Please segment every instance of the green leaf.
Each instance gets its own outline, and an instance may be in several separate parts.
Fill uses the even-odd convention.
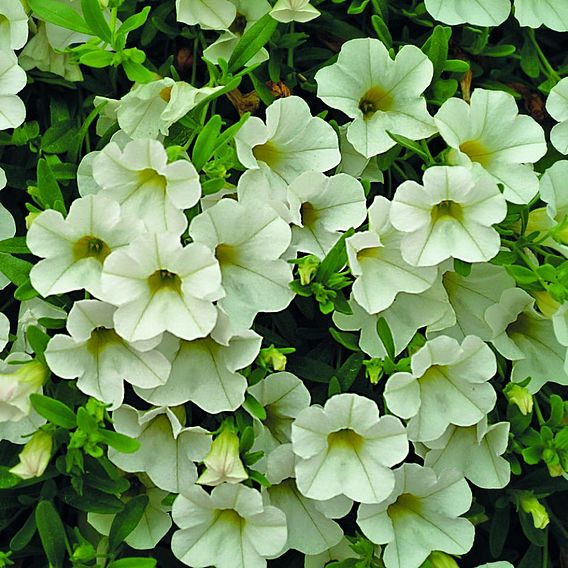
[[[458,259],[454,259],[453,264],[454,271],[459,275],[466,278],[470,275],[472,268],[472,264]]]
[[[202,170],[203,166],[207,163],[213,154],[221,130],[222,120],[218,114],[212,116],[205,126],[201,130],[196,140],[192,153],[192,162],[198,172]]]
[[[336,376],[339,382],[342,392],[347,392],[355,381],[363,365],[363,361],[365,357],[365,354],[359,351],[350,355],[336,372]]]
[[[28,279],[29,273],[33,265],[29,262],[12,256],[12,255],[4,253],[0,253],[0,272],[6,276],[10,281],[18,286],[25,283]]]
[[[95,49],[85,53],[81,55],[79,59],[80,63],[94,68],[103,68],[111,66],[113,62],[114,58],[114,54],[108,51],[100,49]]]
[[[0,252],[18,254],[30,254],[30,250],[28,248],[26,244],[26,237],[12,237],[4,240],[0,240]]]
[[[249,393],[247,393],[243,406],[251,415],[262,421],[266,419],[267,416],[266,411],[262,405]]]
[[[438,25],[433,30],[431,35],[422,47],[422,51],[426,54],[433,64],[434,70],[434,80],[438,78],[444,69],[448,54],[448,49],[449,43],[452,33],[451,27]]]
[[[359,352],[360,350],[358,343],[358,337],[356,334],[339,331],[329,326],[328,331],[335,341],[347,349],[352,351]]]
[[[70,488],[62,490],[58,494],[64,502],[73,507],[82,511],[99,513],[104,514],[114,514],[120,512],[124,507],[124,503],[116,497],[87,487],[84,487],[82,495],[78,495],[74,489]]]
[[[66,536],[64,526],[58,512],[50,501],[42,500],[37,506],[35,512],[35,519],[39,535],[45,552],[50,565],[56,568],[63,567],[66,549]]]
[[[335,374],[336,372],[334,368],[320,360],[314,358],[301,356],[295,356],[290,359],[287,365],[287,369],[302,378],[313,382],[328,383]]]
[[[563,398],[556,394],[552,394],[550,397],[550,404],[551,406],[549,419],[546,421],[546,425],[550,427],[556,427],[561,425],[564,415],[564,403]],[[568,428],[567,431],[567,436],[568,434]]]
[[[106,430],[99,430],[99,435],[102,441],[122,453],[134,453],[139,449],[140,445],[139,441],[117,432]]]
[[[252,447],[254,443],[255,437],[253,428],[250,426],[245,427],[240,436],[239,443],[239,452],[244,453],[248,452]]]
[[[110,44],[112,40],[112,33],[110,28],[102,13],[102,11],[98,0],[81,0],[81,6],[87,25],[95,32],[97,36],[105,42]]]
[[[28,276],[25,281],[20,284],[14,292],[14,298],[21,302],[29,300],[35,297],[39,296],[39,294],[33,287]]]
[[[234,50],[228,63],[229,71],[233,72],[245,66],[245,64],[257,54],[260,50],[271,38],[279,23],[271,17],[270,14],[266,14],[255,23],[241,38]]]
[[[457,59],[447,59],[444,65],[444,71],[458,73],[462,74],[467,72],[471,68],[468,62],[463,60]]]
[[[30,395],[30,401],[32,405],[37,412],[51,423],[66,429],[72,429],[77,426],[77,422],[75,414],[67,405],[62,402],[41,394],[34,393]]]
[[[117,36],[124,36],[134,30],[139,28],[144,25],[147,19],[151,9],[150,6],[146,6],[140,12],[128,17],[119,28],[117,31]]]
[[[401,146],[413,152],[418,155],[426,161],[428,161],[429,157],[419,143],[403,136],[394,134],[388,131],[387,133],[391,139]]]
[[[141,64],[130,60],[126,60],[122,62],[123,68],[129,80],[140,83],[149,83],[155,79],[155,74]]]
[[[133,557],[131,558],[123,558],[113,561],[109,564],[107,568],[154,568],[157,566],[157,562],[154,558]]]
[[[79,429],[88,434],[93,434],[98,430],[98,426],[96,421],[87,411],[84,407],[80,407],[77,411],[77,425]]]
[[[347,264],[347,256],[345,244],[345,239],[353,235],[355,231],[352,227],[341,236],[319,265],[315,280],[324,283],[335,273],[342,269]]]
[[[506,267],[507,272],[520,284],[529,284],[534,283],[538,281],[538,276],[531,270],[525,267],[517,265],[511,265]]]
[[[37,529],[34,512],[32,512],[22,526],[12,538],[9,545],[10,549],[16,552],[25,549],[33,537]]]
[[[138,495],[129,500],[122,511],[118,513],[113,520],[109,534],[109,545],[111,550],[115,550],[132,532],[137,526],[142,518],[149,501],[147,495]]]
[[[519,564],[518,563],[517,568],[534,568],[542,566],[542,553],[541,548],[535,545],[531,545]]]
[[[393,362],[395,358],[395,347],[393,337],[389,326],[387,322],[384,317],[379,317],[377,324],[377,332],[380,339],[383,344],[388,355]]]
[[[502,57],[506,57],[515,53],[516,49],[515,45],[507,44],[500,45],[487,47],[481,52],[481,55],[487,57],[494,57],[498,58]]]
[[[392,47],[392,37],[388,28],[384,20],[381,16],[375,14],[371,16],[371,22],[374,30],[379,40],[389,49]]]
[[[342,392],[341,386],[339,381],[337,377],[333,375],[333,378],[332,376],[328,385],[328,398],[331,398],[333,396]]]
[[[41,148],[44,152],[49,153],[58,154],[66,152],[72,144],[77,132],[76,122],[72,119],[68,119],[54,124],[48,128],[42,136],[41,141]]]
[[[43,20],[73,31],[90,35],[94,35],[92,30],[79,14],[65,3],[54,0],[28,0],[28,4],[37,17]]]
[[[493,558],[497,558],[501,557],[505,542],[509,533],[510,521],[510,507],[508,504],[506,507],[500,508],[496,508],[492,517],[489,535],[489,541],[491,554]]]
[[[6,466],[0,466],[0,489],[9,489],[18,485],[23,479],[14,474],[9,471],[10,468]]]
[[[37,170],[37,187],[41,201],[45,208],[55,209],[55,204],[58,202],[63,203],[64,199],[56,179],[47,161],[43,158],[38,161]],[[65,214],[65,209],[61,211],[61,213]]]
[[[34,325],[30,325],[26,330],[26,335],[34,353],[35,353],[39,361],[45,362],[44,353],[50,338],[47,334],[38,327]]]

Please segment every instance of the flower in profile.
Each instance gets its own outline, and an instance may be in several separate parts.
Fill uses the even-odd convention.
[[[173,534],[171,546],[175,556],[188,566],[204,568],[213,565],[219,568],[266,568],[267,564],[266,559],[278,556],[285,546],[287,539],[286,516],[280,509],[264,504],[260,492],[240,484],[223,484],[214,488],[210,495],[197,485],[185,489],[174,501],[172,512],[173,520],[181,529]]]
[[[318,10],[310,4],[309,0],[278,0],[272,9],[270,13],[273,18],[280,22],[288,23],[293,21],[303,23],[308,22],[316,18],[320,15],[320,11]]]
[[[563,154],[568,154],[568,78],[564,78],[551,89],[546,102],[546,109],[551,116],[558,122],[552,129],[550,135],[551,142],[556,149]]]
[[[248,169],[263,169],[280,184],[290,185],[299,174],[308,171],[325,172],[338,164],[341,158],[338,138],[332,126],[319,117],[313,117],[307,103],[301,97],[291,96],[275,100],[266,110],[266,125],[259,117],[250,117],[235,136],[236,149],[239,160]]]
[[[27,77],[25,72],[18,64],[17,58],[13,51],[5,50],[0,50],[0,108],[2,109],[0,113],[0,130],[4,130],[18,127],[24,122],[26,115],[26,108],[23,102],[17,95],[25,86],[27,82]]]
[[[509,16],[511,9],[511,5],[510,0],[476,0],[474,3],[470,0],[425,0],[425,7],[428,13],[436,20],[452,25],[467,23],[482,26],[492,27],[502,24]]]
[[[8,471],[13,474],[23,479],[30,479],[36,477],[40,477],[45,471],[50,460],[53,443],[52,435],[42,430],[38,430],[28,441],[19,455],[19,463]]]
[[[122,403],[124,396],[124,381],[143,388],[149,388],[164,384],[168,378],[171,366],[167,358],[155,348],[160,340],[160,336],[143,342],[129,343],[117,335],[113,328],[113,315],[116,310],[115,306],[94,300],[82,300],[74,303],[68,317],[67,326],[70,336],[58,334],[49,341],[45,353],[46,360],[52,371],[60,377],[68,379],[78,378],[77,386],[80,391],[110,405],[111,410],[118,408]]]
[[[201,187],[198,174],[189,160],[182,159],[169,163],[165,148],[159,141],[148,139],[138,139],[127,143],[123,149],[115,142],[111,142],[93,159],[92,170],[94,179],[101,188],[101,194],[118,202],[125,214],[142,220],[149,230],[161,231],[184,232],[188,221],[182,211],[195,205],[201,196]]]
[[[453,471],[444,471],[438,477],[432,469],[411,463],[405,463],[395,471],[396,485],[388,499],[379,504],[364,504],[360,506],[357,517],[357,523],[365,535],[374,543],[386,545],[383,558],[386,568],[419,568],[430,553],[436,550],[452,554],[464,554],[470,550],[474,539],[474,527],[470,521],[459,516],[468,511],[472,501],[472,494],[465,479]]]
[[[409,420],[407,426],[409,439],[413,441],[425,441],[434,440],[442,435],[449,425],[470,426],[480,422],[493,408],[496,401],[496,393],[488,381],[494,376],[497,368],[495,355],[488,346],[476,336],[467,336],[460,345],[455,339],[444,336],[439,336],[429,341],[411,357],[411,372],[397,372],[390,376],[385,387],[384,396],[390,410],[396,415]]]
[[[515,15],[521,26],[525,27],[538,28],[543,25],[553,30],[560,32],[564,32],[568,31],[568,4],[562,0],[515,0]]]
[[[208,335],[217,322],[217,310],[213,303],[224,295],[221,285],[221,273],[219,265],[212,252],[203,244],[194,242],[183,248],[177,234],[167,233],[145,233],[124,249],[111,253],[105,262],[102,275],[103,299],[119,307],[113,317],[117,334],[129,342],[151,339],[166,331],[188,341]]]
[[[142,231],[142,225],[135,219],[125,219],[118,203],[101,195],[90,195],[73,201],[65,219],[60,212],[50,209],[39,214],[27,232],[27,244],[32,253],[45,259],[35,263],[30,273],[30,278],[33,286],[43,297],[82,289],[100,297],[101,293],[101,275],[104,262],[112,251],[125,246]]]
[[[394,475],[390,468],[405,458],[408,452],[408,443],[405,429],[399,419],[392,416],[379,417],[379,411],[375,402],[359,395],[344,393],[331,397],[323,407],[316,405],[306,408],[299,413],[292,425],[292,439],[293,451],[297,458],[295,470],[298,489],[306,497],[318,500],[326,500],[341,495],[362,503],[379,503],[388,497],[394,488]]]
[[[520,115],[514,97],[506,92],[481,89],[475,89],[469,103],[457,98],[450,98],[441,107],[434,119],[442,137],[451,148],[448,157],[450,163],[472,167],[477,176],[486,171],[497,182],[504,186],[503,196],[510,202],[522,204],[528,203],[538,191],[538,178],[531,165],[544,156],[547,147],[543,129],[534,119],[526,115]]]
[[[532,517],[534,527],[538,529],[544,529],[550,522],[549,516],[546,509],[533,494],[534,493],[528,491],[520,494],[517,498],[518,507],[519,507],[526,513],[531,515]]]
[[[486,175],[475,178],[471,170],[464,167],[435,166],[425,171],[423,178],[423,186],[411,180],[402,183],[394,195],[390,211],[390,221],[395,228],[404,233],[400,244],[403,260],[414,266],[434,266],[449,258],[455,258],[470,262],[488,261],[498,253],[501,241],[499,233],[491,226],[503,220],[507,211],[506,203],[495,182]]]
[[[420,49],[412,45],[404,45],[393,60],[383,43],[376,39],[351,39],[343,44],[336,63],[319,70],[315,77],[318,87],[317,95],[326,105],[340,110],[353,120],[347,128],[347,139],[360,154],[367,158],[385,152],[397,144],[388,134],[389,132],[415,140],[427,138],[437,131],[432,118],[427,111],[426,102],[422,94],[432,81],[433,69],[431,61]]]

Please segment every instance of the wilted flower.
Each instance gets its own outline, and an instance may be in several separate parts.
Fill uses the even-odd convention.
[[[19,455],[19,463],[8,471],[13,474],[25,479],[29,479],[41,476],[49,464],[53,442],[50,434],[42,430],[38,430],[28,441]]]

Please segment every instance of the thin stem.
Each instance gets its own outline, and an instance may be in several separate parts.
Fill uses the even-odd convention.
[[[548,78],[552,79],[558,83],[561,79],[561,78],[556,71],[552,66],[545,55],[541,48],[536,39],[535,31],[530,28],[527,31],[530,40],[536,50],[543,68],[544,73]]]

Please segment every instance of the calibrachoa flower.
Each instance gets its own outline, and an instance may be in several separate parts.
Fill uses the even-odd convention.
[[[364,191],[361,183],[351,176],[341,173],[330,177],[318,172],[305,172],[296,178],[288,188],[288,201],[290,205],[292,228],[292,240],[291,251],[299,251],[313,254],[323,259],[345,230],[362,224],[366,216],[366,203]]]
[[[393,199],[390,211],[390,221],[395,228],[405,234],[400,243],[403,260],[414,266],[433,266],[451,257],[470,262],[488,261],[496,255],[500,246],[500,235],[491,225],[503,220],[507,211],[506,203],[495,182],[486,175],[475,178],[470,170],[464,167],[435,166],[425,171],[423,178],[423,186],[411,180],[403,182],[398,188]]]
[[[26,114],[26,108],[23,102],[17,95],[25,86],[27,81],[26,73],[18,64],[16,55],[12,51],[0,49],[0,130],[15,128],[19,126],[24,122]]]
[[[259,117],[250,117],[234,137],[239,160],[248,169],[263,168],[280,183],[291,184],[297,176],[306,171],[324,172],[336,166],[341,160],[337,135],[331,126],[320,118],[312,116],[309,106],[304,100],[296,95],[275,100],[266,110],[266,125]]]
[[[356,279],[352,289],[352,295],[358,304],[371,314],[383,311],[391,306],[400,291],[415,294],[423,292],[432,286],[437,276],[437,269],[433,267],[422,267],[412,266],[402,258],[400,250],[403,234],[395,229],[389,220],[389,214],[392,204],[383,196],[377,196],[368,210],[369,231],[361,231],[346,239],[346,247],[349,266]]]
[[[77,387],[86,394],[111,405],[111,410],[121,406],[124,396],[123,380],[142,388],[150,388],[166,383],[172,366],[167,358],[154,348],[160,343],[160,336],[141,342],[129,343],[117,335],[113,328],[113,315],[116,310],[114,306],[94,300],[76,301],[69,314],[66,326],[71,336],[57,335],[50,340],[45,352],[46,361],[51,369],[60,377],[68,379],[78,378]]]
[[[278,556],[285,546],[287,537],[286,518],[283,512],[275,507],[264,505],[261,494],[254,489],[240,485],[223,484],[217,487],[209,494],[198,486],[188,487],[174,501],[172,513],[174,521],[181,529],[174,533],[172,539],[172,551],[176,557],[189,566],[203,568],[214,565],[218,568],[265,568],[267,564],[266,559]]]
[[[533,28],[537,28],[543,25],[556,31],[563,32],[568,31],[568,4],[562,0],[515,0],[515,15],[521,26],[527,26]]]
[[[546,143],[542,127],[531,116],[519,115],[516,100],[507,92],[475,89],[469,104],[460,99],[452,98],[444,103],[434,118],[437,126],[446,143],[452,148],[448,157],[451,163],[473,167],[475,174],[479,175],[484,171],[490,174],[496,183],[503,183],[505,199],[514,203],[528,203],[538,191],[538,178],[530,165],[538,161],[546,152]]]
[[[564,78],[551,89],[546,102],[546,109],[551,116],[559,123],[552,128],[550,135],[551,142],[556,149],[563,154],[568,154],[568,78]],[[568,11],[567,13],[567,23],[568,21]]]
[[[183,248],[177,235],[168,233],[144,234],[123,250],[115,251],[106,260],[102,276],[104,299],[119,307],[114,316],[114,322],[117,333],[129,342],[150,339],[168,331],[183,339],[191,340],[208,335],[217,322],[217,308],[211,303],[223,296],[219,264],[209,249],[200,243],[192,243]]]
[[[249,327],[258,312],[273,312],[283,310],[295,296],[288,283],[292,281],[292,269],[290,264],[280,258],[290,244],[291,234],[289,226],[272,208],[253,202],[243,204],[231,199],[222,199],[192,220],[189,233],[195,242],[205,245],[214,252],[220,266],[222,277],[222,284],[225,294],[218,304],[228,316],[232,324],[238,328]]]
[[[137,439],[140,443],[139,449],[133,453],[126,454],[110,448],[108,454],[110,460],[123,470],[129,472],[144,472],[158,488],[174,493],[184,492],[192,487],[197,478],[197,469],[193,462],[202,460],[210,449],[211,441],[209,432],[200,427],[184,427],[185,413],[183,407],[171,408],[163,407],[140,411],[128,405],[123,405],[112,413],[114,428],[118,432]]]
[[[492,410],[496,401],[496,394],[493,388],[488,382],[495,374],[497,368],[495,356],[489,347],[476,336],[467,336],[460,345],[456,340],[445,336],[440,336],[429,341],[411,357],[411,372],[397,372],[390,376],[385,387],[384,396],[390,410],[396,415],[409,420],[407,426],[409,439],[413,441],[429,441],[440,437],[449,425],[468,426],[476,424]]]
[[[367,503],[379,503],[389,496],[394,487],[394,474],[389,468],[404,459],[408,452],[408,444],[405,430],[400,420],[392,416],[379,417],[379,410],[374,402],[357,394],[345,393],[331,397],[323,407],[315,405],[301,411],[292,425],[292,438],[293,450],[298,458],[295,469],[298,488],[304,496],[319,500],[330,499],[338,495],[344,495],[356,501]]]
[[[22,3],[18,0],[8,0],[0,5],[0,50],[19,50],[24,46],[28,37],[28,17],[23,7]]]
[[[404,136],[413,140],[426,138],[437,132],[432,119],[428,113],[425,100],[422,94],[432,81],[433,67],[427,56],[416,46],[404,45],[393,60],[384,44],[376,39],[362,38],[348,41],[343,44],[337,62],[318,71],[315,77],[318,87],[317,95],[327,105],[340,110],[353,120],[347,131],[347,138],[356,150],[367,158],[385,152],[397,144],[386,132]]]
[[[510,0],[476,0],[473,2],[470,0],[425,0],[425,7],[429,14],[435,19],[451,25],[467,23],[483,26],[497,26],[504,22],[509,16],[511,9],[511,4]]]
[[[45,259],[35,263],[30,273],[30,277],[33,287],[44,296],[84,289],[96,296],[101,296],[101,275],[104,262],[112,251],[125,246],[141,232],[142,225],[134,218],[125,218],[118,203],[100,195],[91,195],[74,200],[65,219],[60,212],[51,209],[44,211],[35,218],[27,234],[27,244],[32,253]]]
[[[169,164],[166,151],[160,142],[149,139],[140,139],[129,142],[122,150],[116,142],[109,143],[93,160],[92,169],[94,179],[102,189],[101,194],[120,203],[125,214],[142,219],[149,230],[162,231],[183,232],[187,225],[187,219],[181,210],[189,208],[197,203],[201,194],[201,187],[198,174],[189,160],[181,159]]]
[[[19,454],[19,463],[8,471],[13,474],[23,479],[30,479],[36,477],[40,477],[45,471],[49,463],[53,444],[52,435],[39,429],[29,440]]]
[[[418,568],[433,550],[438,550],[453,554],[464,554],[470,550],[474,539],[474,526],[466,519],[459,517],[471,507],[472,495],[467,483],[457,472],[447,471],[437,476],[432,469],[415,464],[405,463],[395,471],[396,485],[392,494],[384,502],[374,505],[361,505],[358,512],[357,523],[365,535],[372,541],[378,544],[386,544],[383,560],[387,568]]]
[[[0,312],[0,351],[2,351],[9,341],[10,321],[5,314]]]
[[[272,9],[270,13],[275,20],[286,23],[294,21],[304,23],[308,22],[318,17],[321,13],[317,9],[310,4],[309,0],[278,0]]]
[[[177,20],[192,25],[198,25],[204,29],[208,29],[219,30],[228,29],[236,16],[236,7],[234,3],[228,0],[176,0],[176,8]]]

